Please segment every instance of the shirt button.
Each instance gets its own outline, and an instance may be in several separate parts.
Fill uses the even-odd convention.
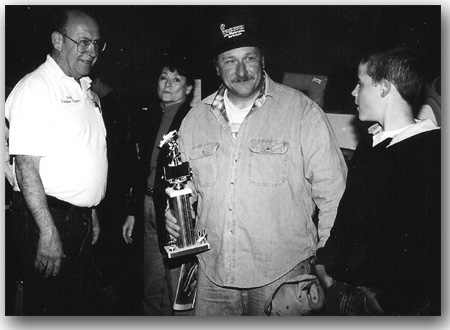
[[[234,181],[231,181],[230,184],[233,185],[234,183]]]

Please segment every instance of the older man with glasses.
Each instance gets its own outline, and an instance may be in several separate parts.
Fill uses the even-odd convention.
[[[77,44],[77,51],[81,53],[84,53],[88,51],[93,47],[90,46],[94,45],[95,50],[98,54],[98,52],[102,52],[104,51],[106,47],[106,43],[100,40],[82,39],[78,41],[75,40],[71,38],[65,34],[59,31],[57,31],[61,34],[72,41],[76,44]]]
[[[20,265],[20,279],[23,283],[23,315],[79,315],[88,314],[84,300],[87,286],[87,273],[91,257],[91,245],[97,241],[100,231],[94,207],[104,198],[107,177],[106,132],[100,108],[100,101],[97,95],[91,91],[91,80],[88,76],[99,55],[105,48],[106,44],[100,40],[100,32],[97,22],[83,11],[69,10],[61,14],[51,36],[53,50],[42,65],[19,81],[6,101],[5,114],[10,125],[9,146],[10,154],[14,155],[15,177],[12,211],[15,240],[19,252],[17,261]]]

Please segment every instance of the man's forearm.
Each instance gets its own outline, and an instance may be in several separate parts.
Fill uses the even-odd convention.
[[[33,156],[16,155],[16,173],[19,186],[27,205],[33,216],[38,226],[41,233],[49,232],[54,226],[54,222],[51,214],[48,208],[45,191],[39,173],[39,167],[40,157]]]

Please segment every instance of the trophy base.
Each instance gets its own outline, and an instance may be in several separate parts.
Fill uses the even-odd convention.
[[[206,251],[210,249],[210,245],[208,242],[204,242],[200,243],[196,242],[195,244],[187,247],[181,248],[169,246],[164,246],[165,251],[166,250],[168,258],[173,258],[185,255],[191,254],[195,254]]]

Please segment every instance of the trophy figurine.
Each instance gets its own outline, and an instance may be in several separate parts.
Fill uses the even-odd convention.
[[[169,156],[171,160],[167,167],[164,167],[164,179],[172,185],[164,190],[169,197],[169,205],[172,212],[178,222],[177,223],[181,228],[179,237],[168,242],[165,248],[168,258],[172,258],[184,255],[198,253],[209,250],[210,246],[206,239],[206,233],[205,229],[195,232],[195,222],[191,210],[190,196],[192,195],[192,190],[185,184],[190,176],[189,162],[181,162],[177,140],[179,138],[177,131],[172,131],[165,135],[159,145],[160,148],[167,144],[169,149]]]

